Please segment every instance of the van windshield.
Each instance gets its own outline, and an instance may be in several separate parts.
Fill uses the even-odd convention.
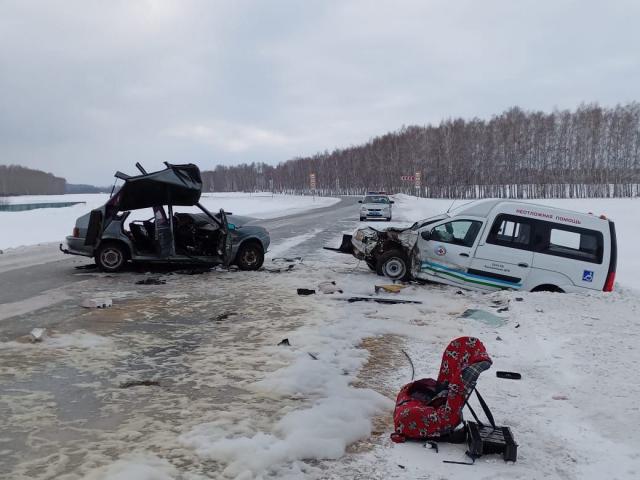
[[[377,204],[389,204],[390,202],[389,198],[385,196],[366,196],[364,199],[363,203],[368,204],[368,203]]]

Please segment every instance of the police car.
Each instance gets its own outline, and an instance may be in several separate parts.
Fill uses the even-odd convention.
[[[359,201],[362,205],[360,211],[360,222],[369,219],[383,219],[390,222],[392,218],[392,204],[394,203],[385,192],[368,192],[364,199]]]

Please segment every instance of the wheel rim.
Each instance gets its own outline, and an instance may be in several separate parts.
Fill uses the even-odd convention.
[[[254,249],[248,249],[243,253],[242,258],[243,262],[248,266],[251,266],[257,263],[258,259],[258,255]]]
[[[100,258],[103,265],[108,268],[115,268],[119,267],[123,260],[123,257],[121,253],[118,249],[108,248],[103,251]]]
[[[398,258],[391,258],[385,262],[383,272],[387,277],[396,279],[401,278],[405,275],[406,271],[406,267],[404,261]]]

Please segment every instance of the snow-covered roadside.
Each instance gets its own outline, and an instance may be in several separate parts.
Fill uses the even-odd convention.
[[[526,200],[526,202],[553,206],[560,208],[599,215],[603,214],[615,221],[618,249],[618,256],[616,280],[621,285],[640,289],[640,255],[637,255],[636,242],[640,235],[640,223],[637,210],[640,206],[640,199],[635,198],[603,199],[552,199]],[[398,212],[397,220],[407,220],[402,225],[445,212],[451,207],[454,211],[471,201],[420,198],[400,194],[393,196],[397,204],[393,206]]]
[[[50,242],[59,242],[69,235],[78,217],[87,213],[92,209],[103,205],[110,196],[103,194],[74,194],[72,195],[57,195],[14,197],[7,197],[9,203],[86,202],[71,207],[38,209],[19,212],[0,212],[0,223],[2,227],[0,235],[0,250]],[[338,202],[339,198],[284,195],[273,195],[266,193],[249,194],[241,193],[204,193],[200,202],[207,208],[214,212],[222,208],[237,215],[266,219],[298,213],[328,206]],[[133,212],[129,220],[149,218],[152,214],[147,209]],[[176,211],[198,211],[194,208],[181,207]]]

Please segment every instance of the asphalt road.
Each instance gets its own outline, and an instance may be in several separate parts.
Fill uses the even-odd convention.
[[[334,240],[345,228],[349,228],[358,218],[357,197],[343,197],[340,202],[331,206],[288,216],[267,220],[258,220],[251,222],[264,226],[270,233],[274,257],[280,250],[278,244],[291,241],[294,245],[287,249],[287,255],[311,255],[325,244]],[[75,267],[94,263],[90,258],[65,256],[60,253],[61,260],[2,272],[2,256],[0,261],[0,305],[22,301],[65,286],[86,279]],[[300,241],[296,245],[296,238]]]
[[[200,275],[161,275],[167,283],[156,287],[135,284],[144,276],[134,270],[113,275],[73,268],[92,261],[78,257],[65,257],[61,260],[33,266],[34,261],[57,257],[51,245],[40,247],[49,251],[29,250],[33,265],[20,269],[15,257],[0,259],[0,419],[1,478],[49,479],[70,474],[70,479],[83,478],[82,472],[98,458],[101,465],[134,448],[157,452],[199,474],[220,469],[214,462],[193,461],[192,453],[177,441],[175,433],[193,425],[218,419],[220,410],[236,415],[239,422],[249,407],[262,430],[270,432],[286,400],[256,394],[246,389],[278,366],[270,364],[269,348],[317,313],[306,299],[295,294],[295,288],[312,280],[320,262],[307,262],[288,273],[215,271]],[[327,243],[335,243],[343,231],[352,229],[358,222],[357,198],[346,198],[333,206],[261,222],[271,233],[272,247],[265,266],[278,256],[302,256],[311,261]],[[112,309],[83,309],[78,306],[82,298],[112,297]],[[31,344],[28,334],[35,327],[46,328],[48,337],[43,343]],[[130,381],[159,381],[159,386],[127,388]],[[287,399],[286,408],[302,408],[305,399]]]

